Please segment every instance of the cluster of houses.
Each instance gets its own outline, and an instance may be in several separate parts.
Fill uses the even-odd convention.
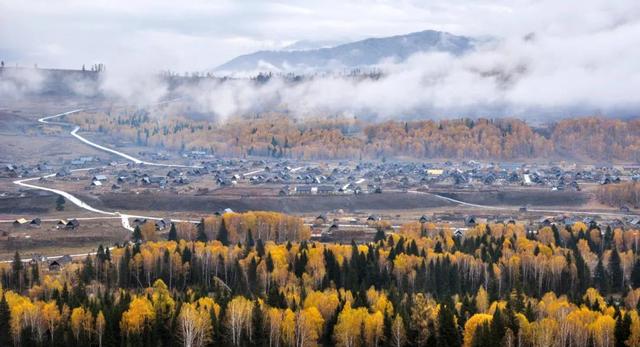
[[[21,218],[14,220],[13,225],[16,228],[21,228],[25,227],[34,228],[40,228],[42,224],[42,220],[36,217],[36,218],[30,220],[24,219],[26,218]],[[56,229],[73,230],[77,229],[80,225],[79,221],[76,219],[67,220],[61,219],[56,222],[55,227]]]
[[[21,164],[4,164],[0,169],[0,177],[16,178],[23,177],[36,176],[42,174],[50,173],[54,170],[47,162],[44,162],[33,165]]]

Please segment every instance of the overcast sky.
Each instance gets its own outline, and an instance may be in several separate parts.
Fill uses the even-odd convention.
[[[134,67],[154,70],[169,69],[178,71],[211,69],[237,55],[263,49],[278,49],[299,40],[342,40],[399,34],[428,29],[442,30],[457,34],[477,36],[518,37],[530,32],[559,38],[587,36],[622,28],[637,27],[640,14],[640,0],[428,0],[392,0],[388,1],[318,0],[269,1],[263,0],[90,0],[0,0],[0,58],[11,64],[77,68],[83,64],[102,62],[112,68]]]

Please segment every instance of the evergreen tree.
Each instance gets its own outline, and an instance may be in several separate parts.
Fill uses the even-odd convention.
[[[506,326],[504,316],[500,308],[496,308],[495,312],[491,321],[490,327],[491,331],[491,338],[494,343],[499,344],[506,332],[507,327]]]
[[[251,261],[249,264],[247,271],[247,278],[249,289],[255,296],[259,291],[258,288],[258,284],[257,263],[255,257],[252,257]]]
[[[603,265],[601,257],[599,258],[594,274],[594,283],[596,287],[603,295],[607,295],[609,292],[609,277]]]
[[[142,236],[140,228],[138,224],[134,229],[131,238],[134,243],[138,243],[142,242]]]
[[[263,258],[265,254],[265,247],[263,242],[262,239],[258,239],[256,243],[256,252],[260,258]]]
[[[252,313],[252,327],[251,346],[264,346],[267,340],[265,334],[264,318],[260,306],[257,301],[254,301]]]
[[[204,242],[206,243],[208,240],[208,238],[205,232],[205,222],[203,217],[197,227],[197,238],[196,236],[197,241]]]
[[[254,239],[253,238],[251,229],[250,228],[247,232],[245,243],[245,246],[249,249],[253,248],[255,245]]]
[[[221,220],[221,224],[219,229],[218,234],[216,239],[222,243],[223,245],[228,246],[229,244],[229,236],[225,220],[222,216]]]
[[[616,247],[614,246],[609,259],[609,263],[610,285],[612,291],[618,293],[622,291],[623,285],[623,278],[624,280],[620,257]]]
[[[177,232],[176,228],[175,223],[172,222],[171,225],[170,230],[168,234],[168,240],[171,241],[177,241]]]
[[[22,289],[22,271],[24,267],[24,266],[20,257],[19,253],[16,251],[14,255],[14,258],[12,264],[12,286],[20,292]]]
[[[448,305],[442,304],[438,316],[438,322],[437,347],[457,347],[461,346],[460,336],[455,322],[454,316],[451,310]]]
[[[385,233],[383,229],[384,228],[378,227],[376,233],[374,237],[374,242],[376,242],[376,243],[385,239]]]
[[[615,346],[618,347],[627,347],[626,342],[629,338],[631,334],[631,327],[632,321],[631,317],[627,311],[624,315],[619,314],[616,320],[615,329],[614,328]]]
[[[0,300],[0,346],[10,346],[11,342],[10,335],[11,337],[10,326],[10,310],[8,304],[4,295],[3,294]]]

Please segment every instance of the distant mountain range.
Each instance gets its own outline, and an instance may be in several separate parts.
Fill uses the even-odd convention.
[[[401,61],[418,52],[444,52],[459,55],[473,49],[476,42],[473,38],[438,31],[428,30],[409,34],[380,38],[372,38],[338,45],[332,47],[307,49],[314,46],[307,42],[303,44],[290,46],[283,50],[275,51],[260,51],[253,53],[239,56],[216,68],[215,71],[221,72],[262,71],[296,71],[321,70],[321,71],[371,66],[378,64],[385,59],[393,59]]]

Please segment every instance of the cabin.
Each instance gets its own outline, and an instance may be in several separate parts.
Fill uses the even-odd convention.
[[[304,195],[310,195],[312,192],[312,190],[310,186],[298,186],[294,189],[297,194]]]
[[[367,219],[367,222],[376,222],[381,220],[381,217],[377,215],[373,214],[371,215],[369,215]]]
[[[68,220],[60,219],[56,224],[56,228],[58,229],[65,228],[68,222],[66,221]]]
[[[319,225],[325,224],[327,222],[327,218],[326,215],[322,214],[315,218],[315,220],[314,224]]]
[[[476,226],[477,222],[477,220],[475,216],[466,216],[464,219],[464,224],[469,227],[473,227]]]
[[[21,227],[26,225],[30,222],[23,218],[18,218],[20,219],[16,219],[13,223],[13,226],[16,227]]]
[[[317,186],[317,193],[320,194],[326,195],[329,194],[333,194],[335,191],[335,187],[328,185]]]
[[[41,219],[36,217],[29,223],[29,226],[35,228],[39,228],[41,225]]]
[[[97,175],[93,176],[93,181],[97,181],[102,182],[107,181],[107,177],[104,175]]]
[[[65,255],[57,259],[53,260],[49,263],[49,271],[58,271],[62,268],[61,267],[66,265],[72,262],[73,258],[69,255]]]
[[[79,221],[76,219],[72,219],[66,224],[65,229],[69,230],[73,230],[77,229],[80,225]]]

